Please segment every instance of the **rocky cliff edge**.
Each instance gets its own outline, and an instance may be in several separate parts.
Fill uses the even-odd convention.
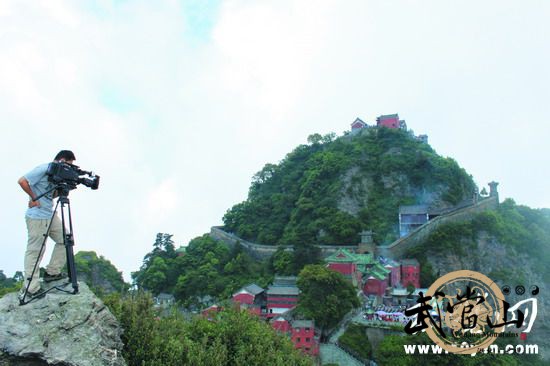
[[[10,293],[0,299],[0,366],[36,365],[91,366],[109,365],[114,366],[126,366],[125,362],[121,355],[123,345],[120,337],[122,332],[117,320],[99,298],[94,295],[84,283],[79,283],[79,293],[75,295],[54,289],[41,298],[20,307],[17,293]],[[52,282],[48,287],[65,285],[66,281]],[[72,291],[70,283],[64,289]]]

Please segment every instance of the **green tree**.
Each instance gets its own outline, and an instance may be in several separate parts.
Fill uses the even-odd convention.
[[[248,313],[229,309],[221,312],[212,321],[199,316],[187,321],[178,311],[164,317],[159,317],[152,305],[152,298],[144,293],[137,293],[132,296],[122,297],[118,295],[111,295],[105,301],[113,313],[119,320],[125,331],[122,336],[124,345],[123,355],[129,366],[146,366],[161,365],[165,366],[206,365],[219,366],[230,365],[293,365],[300,366],[313,365],[312,360],[295,349],[288,338],[275,332],[269,325]]]
[[[162,292],[171,292],[179,275],[179,271],[177,268],[177,255],[175,249],[174,243],[172,239],[173,235],[165,233],[158,233],[153,244],[153,250],[145,255],[142,266],[139,271],[132,273],[132,278],[135,284],[140,288],[146,289],[151,291],[155,294]]]
[[[174,243],[172,239],[173,235],[165,233],[158,233],[156,237],[155,241],[153,245],[154,249],[150,254],[146,256],[145,260],[159,256],[165,259],[173,258],[175,255],[175,248]]]
[[[8,280],[7,276],[3,273],[3,270],[0,270],[0,287],[6,287],[7,283],[8,285]]]
[[[322,141],[323,137],[320,134],[316,133],[308,136],[307,141],[310,144],[314,144],[312,145],[318,144]]]
[[[165,259],[163,256],[148,254],[141,269],[133,275],[139,288],[146,289],[156,294],[161,291],[173,293],[177,300],[187,306],[201,306],[201,299],[207,295],[215,299],[224,299],[228,297],[239,288],[253,281],[263,287],[270,281],[269,261],[259,261],[250,257],[242,246],[238,243],[230,250],[226,244],[214,240],[207,234],[190,241],[183,255]]]
[[[294,256],[292,252],[286,251],[282,248],[278,248],[276,252],[272,255],[271,260],[274,273],[280,275],[289,275],[294,274]]]
[[[313,318],[323,332],[333,327],[352,309],[359,306],[360,302],[356,294],[356,291],[352,284],[339,273],[331,270],[321,265],[307,265],[300,273],[297,280],[297,284],[301,292],[298,305],[299,312],[310,318]]]
[[[294,269],[293,273],[298,273],[307,265],[320,263],[321,259],[321,252],[319,248],[315,246],[306,244],[299,240],[294,247],[293,255]]]
[[[154,257],[150,266],[148,266],[146,270],[143,274],[141,279],[143,288],[144,288],[150,291],[154,294],[158,294],[164,290],[167,286],[166,281],[166,274],[168,267],[165,260],[161,257]]]
[[[1,269],[0,271],[0,297],[8,293],[15,292],[19,290],[21,286],[23,279],[23,274],[18,270],[12,278],[7,277]]]

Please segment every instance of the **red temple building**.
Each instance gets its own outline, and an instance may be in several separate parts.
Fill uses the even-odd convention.
[[[369,276],[366,280],[363,291],[367,295],[373,295],[382,297],[385,293],[387,288],[389,287],[387,278],[376,277],[374,276]]]
[[[315,336],[315,331],[314,322],[310,320],[299,320],[293,319],[292,309],[296,307],[299,296],[299,290],[296,284],[296,277],[275,277],[273,284],[266,290],[254,284],[247,285],[233,294],[232,299],[235,304],[241,309],[245,309],[253,313],[271,320],[271,324],[274,329],[289,336],[295,347],[310,355],[315,356],[319,355],[319,336]],[[221,309],[215,306],[205,310],[202,314],[210,319]]]
[[[390,278],[391,270],[386,268],[377,260],[376,263],[368,267],[365,271],[364,278],[365,278],[364,283],[363,290],[364,294],[368,295],[383,296],[387,288],[390,287]]]
[[[315,356],[319,354],[319,338],[315,334],[314,322],[311,320],[295,320],[291,322],[291,339],[296,348],[300,349],[306,353]]]
[[[384,127],[394,129],[400,129],[407,130],[407,126],[405,120],[400,120],[398,114],[391,114],[387,115],[382,115],[376,118],[376,127]],[[372,127],[359,118],[356,118],[351,124],[351,135],[356,134],[365,129]],[[420,141],[427,143],[428,139],[428,135],[421,135],[414,137]]]
[[[365,128],[369,126],[363,121],[359,118],[355,118],[357,119],[351,124],[351,132],[354,133],[355,133],[364,128]]]
[[[377,116],[376,122],[377,120],[377,127],[385,127],[395,129],[401,128],[406,129],[406,124],[404,120],[399,120],[399,118],[398,114],[393,114],[389,115],[382,115],[378,117]]]
[[[416,288],[420,288],[420,266],[417,260],[411,259],[404,259],[401,263],[385,258],[374,258],[372,253],[360,254],[343,249],[339,249],[337,252],[325,258],[327,267],[342,274],[346,278],[355,286],[361,289],[365,295],[371,295],[383,297],[388,289],[407,287],[410,283]]]
[[[267,289],[267,304],[266,306],[267,312],[266,316],[268,319],[285,312],[296,307],[298,302],[299,294],[299,290],[296,284],[296,277],[275,277],[273,284]]]
[[[384,267],[385,268],[390,271],[389,284],[390,287],[394,287],[398,286],[401,282],[401,268],[400,264],[392,260],[386,259]]]
[[[401,262],[401,282],[404,288],[411,284],[416,288],[420,288],[420,265],[417,259],[402,259]]]
[[[240,289],[240,290],[233,294],[232,299],[234,303],[239,304],[240,308],[248,309],[252,313],[257,315],[261,315],[266,312],[265,301],[265,290],[255,284],[250,284]]]
[[[286,312],[296,307],[297,305],[300,292],[296,284],[296,277],[275,277],[273,284],[269,286],[267,291],[255,284],[251,284],[242,288],[233,294],[232,299],[234,303],[238,305],[240,309],[247,309],[252,313],[270,319]]]
[[[386,288],[389,284],[388,274],[392,271],[385,268],[378,260],[374,259],[372,253],[361,254],[353,253],[344,249],[339,249],[338,251],[325,259],[327,263],[327,267],[342,274],[346,278],[355,286],[363,290],[365,294],[379,295],[382,296]]]
[[[315,356],[319,355],[319,336],[315,334],[315,330],[314,321],[310,320],[295,320],[289,315],[281,315],[274,318],[271,322],[272,327],[276,330],[289,336],[295,347],[310,355]]]
[[[347,279],[356,287],[360,286],[361,282],[361,273],[358,269],[358,259],[357,255],[346,250],[342,249],[337,251],[334,255],[328,257],[324,260],[328,263],[328,268],[340,273]]]
[[[278,316],[273,318],[271,324],[274,329],[280,332],[285,333],[289,332],[291,327],[289,321],[282,316]]]

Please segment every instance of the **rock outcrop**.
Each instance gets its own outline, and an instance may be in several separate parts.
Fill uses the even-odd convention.
[[[85,283],[79,283],[79,293],[75,295],[54,289],[41,298],[20,307],[17,293],[8,294],[0,299],[0,366],[33,365],[96,366],[104,365],[117,366],[126,366],[121,354],[123,345],[120,336],[122,331],[116,319],[102,301],[91,292]],[[65,285],[66,281],[51,282],[48,287]],[[73,291],[69,283],[64,289]]]

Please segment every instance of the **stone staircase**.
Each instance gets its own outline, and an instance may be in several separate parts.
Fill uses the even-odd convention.
[[[360,315],[360,311],[356,309],[347,314],[341,322],[336,330],[331,333],[328,340],[328,343],[324,343],[320,344],[320,353],[321,365],[332,363],[342,366],[348,366],[364,365],[364,363],[356,358],[340,347],[338,346],[337,342],[339,338],[346,330],[347,324],[359,315]]]
[[[341,366],[364,366],[364,363],[358,360],[335,344],[332,343],[320,344],[320,356],[322,365],[326,364],[331,363],[337,364]]]

